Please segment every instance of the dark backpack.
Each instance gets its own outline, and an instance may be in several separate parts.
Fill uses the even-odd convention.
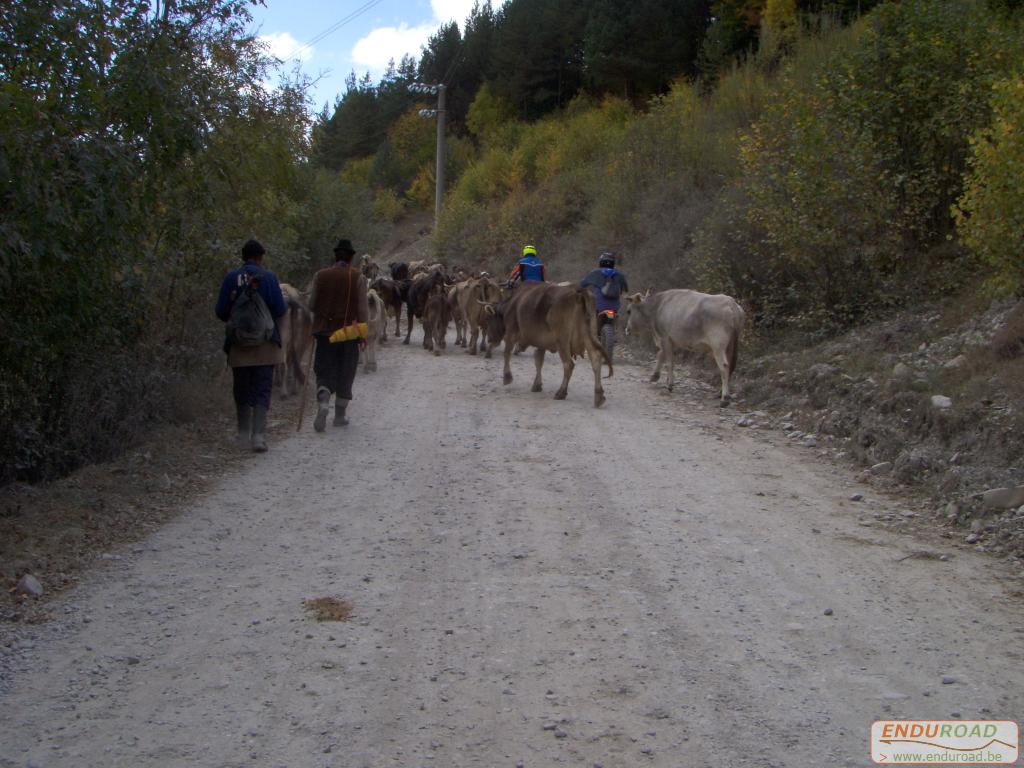
[[[231,344],[243,347],[254,347],[273,339],[275,324],[269,308],[259,292],[259,275],[243,272],[244,281],[232,305],[227,324],[228,339]]]
[[[606,276],[605,281],[600,290],[601,295],[608,299],[618,299],[620,296],[620,285],[617,272],[612,274],[611,276]]]

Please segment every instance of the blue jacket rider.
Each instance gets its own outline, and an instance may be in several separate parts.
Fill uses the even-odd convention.
[[[528,245],[523,248],[522,257],[513,271],[510,275],[509,280],[510,285],[514,283],[518,280],[525,282],[544,282],[546,278],[544,265],[537,255],[536,248],[532,245]]]
[[[599,268],[588,273],[579,283],[579,287],[590,287],[595,298],[597,314],[610,310],[618,312],[620,308],[620,297],[628,291],[628,285],[624,274],[615,269],[615,255],[610,252],[603,252],[599,259]]]

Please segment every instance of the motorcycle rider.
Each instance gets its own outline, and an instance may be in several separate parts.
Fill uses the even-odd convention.
[[[599,323],[598,330],[600,336],[606,325],[611,324],[613,328],[620,308],[620,297],[628,291],[628,285],[625,275],[615,268],[615,253],[606,250],[599,257],[598,268],[591,271],[579,283],[580,288],[590,287],[594,295]],[[610,357],[614,336],[609,341],[607,350]]]
[[[544,263],[538,257],[536,248],[532,245],[526,245],[523,249],[521,258],[509,277],[508,286],[510,287],[520,280],[524,282],[544,282],[546,279]]]

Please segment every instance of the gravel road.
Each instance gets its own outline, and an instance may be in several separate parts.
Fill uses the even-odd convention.
[[[378,373],[358,377],[351,426],[317,435],[308,427],[225,477],[215,491],[140,544],[102,560],[80,587],[55,602],[53,622],[29,629],[0,653],[0,767],[286,766],[290,768],[638,766],[693,768],[866,766],[870,722],[895,717],[1020,719],[1024,711],[1023,614],[1020,596],[998,562],[947,543],[924,542],[864,524],[864,511],[899,507],[805,449],[735,425],[736,411],[720,414],[710,387],[685,381],[672,396],[646,382],[646,370],[622,366],[606,385],[607,405],[595,411],[589,367],[579,367],[566,401],[552,400],[559,372],[549,364],[544,394],[530,394],[532,356],[515,359],[516,382],[501,386],[499,359],[487,361],[450,348],[443,358],[391,343],[381,351]],[[342,596],[356,608],[350,621],[317,623],[304,613],[304,598]],[[950,558],[905,557],[923,549]]]

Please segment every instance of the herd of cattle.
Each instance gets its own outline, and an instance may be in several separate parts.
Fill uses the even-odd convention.
[[[449,324],[455,326],[455,345],[465,347],[468,354],[491,358],[493,348],[504,342],[504,384],[512,382],[511,355],[532,347],[537,371],[531,391],[542,391],[541,373],[546,352],[559,353],[564,377],[554,399],[565,399],[577,358],[588,357],[594,373],[594,407],[605,403],[600,370],[607,364],[609,378],[613,372],[612,361],[599,340],[595,300],[590,288],[579,288],[570,283],[521,283],[514,288],[504,287],[487,274],[423,262],[389,263],[387,276],[371,258],[365,255],[358,265],[369,284],[369,336],[363,362],[365,372],[375,371],[377,346],[388,341],[390,320],[394,318],[394,338],[401,336],[401,318],[404,306],[408,323],[403,344],[409,344],[415,318],[423,324],[423,347],[438,356],[446,349]],[[668,364],[668,389],[673,389],[673,352],[683,349],[709,350],[721,375],[721,405],[730,403],[730,379],[736,367],[739,339],[746,318],[742,309],[732,297],[675,289],[624,297],[625,334],[650,330],[659,353],[652,381],[659,380],[663,364]],[[307,294],[286,283],[281,286],[290,310],[279,323],[286,360],[275,377],[283,398],[295,393],[305,380],[304,364],[312,343],[312,317],[306,303]]]

